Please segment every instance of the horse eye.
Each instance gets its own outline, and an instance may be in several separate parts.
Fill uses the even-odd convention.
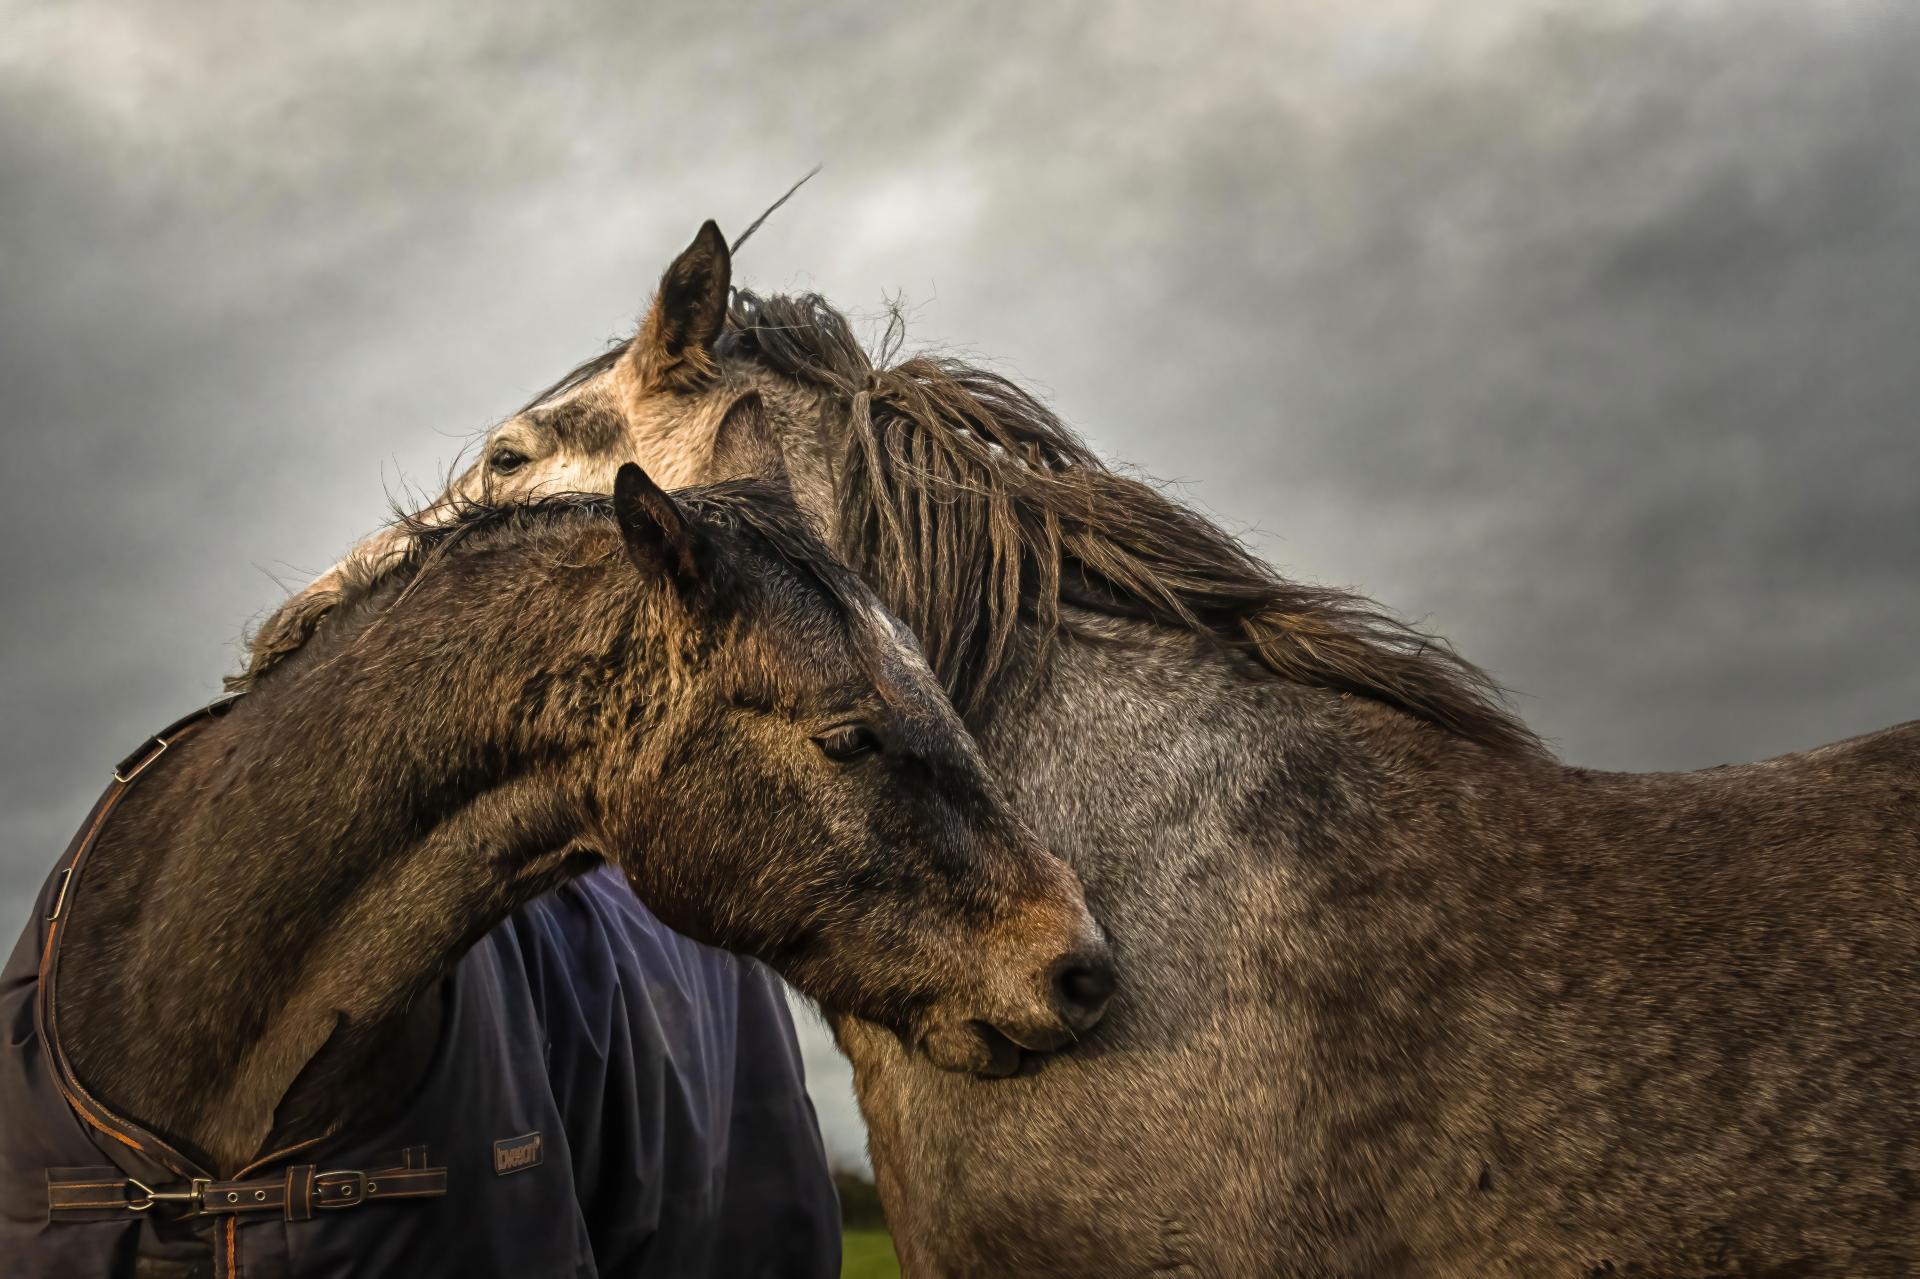
[[[817,736],[813,740],[825,756],[837,762],[847,762],[880,750],[880,741],[872,731],[862,725],[847,725]]]
[[[525,455],[509,447],[500,447],[491,452],[488,459],[490,469],[498,474],[510,474],[519,469],[529,460]]]

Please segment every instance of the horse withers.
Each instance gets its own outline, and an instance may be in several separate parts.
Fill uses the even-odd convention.
[[[742,484],[671,498],[629,466],[607,498],[467,509],[431,528],[415,527],[382,571],[359,580],[308,642],[221,714],[205,717],[129,765],[52,879],[5,980],[4,1013],[14,1043],[0,1078],[7,1117],[0,1254],[30,1274],[101,1274],[214,1252],[217,1273],[828,1274],[835,1249],[812,1214],[772,1215],[728,1192],[770,1184],[716,1133],[713,1161],[689,1178],[656,1158],[677,1128],[793,1100],[749,1095],[706,1111],[688,1100],[733,1009],[596,999],[592,985],[637,972],[597,951],[623,944],[590,894],[504,932],[495,926],[528,902],[608,861],[656,914],[693,937],[760,957],[825,1006],[864,1018],[947,1070],[994,1072],[1065,1043],[1099,1020],[1110,982],[1105,947],[1071,872],[1014,819],[914,647],[864,587],[825,554],[778,491]],[[632,1044],[663,1032],[636,1017],[688,1017],[665,1064]],[[553,1055],[552,1026],[585,1012],[591,1044]],[[585,954],[601,967],[556,975],[551,963]],[[592,1214],[635,1223],[596,1232]]]

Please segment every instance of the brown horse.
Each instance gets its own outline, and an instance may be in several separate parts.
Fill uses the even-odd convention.
[[[670,268],[636,337],[584,365],[495,429],[448,496],[605,485],[616,460],[635,455],[675,481],[783,473],[827,540],[913,629],[1023,815],[1074,864],[1119,956],[1125,986],[1098,1037],[992,1089],[926,1069],[883,1033],[843,1020],[883,1195],[909,1270],[918,1274],[1528,1275],[1911,1275],[1920,1258],[1920,724],[1766,763],[1681,775],[1605,775],[1560,764],[1507,712],[1480,671],[1356,597],[1285,581],[1205,520],[1101,463],[1029,394],[960,361],[870,355],[822,299],[729,295],[729,253],[710,223]],[[255,661],[269,666],[360,564],[387,553],[375,542],[263,630]]]
[[[1010,815],[968,736],[901,627],[818,545],[780,491],[743,484],[669,498],[630,464],[617,475],[614,496],[465,509],[435,526],[408,529],[381,572],[358,580],[299,654],[261,675],[233,708],[182,739],[124,796],[55,902],[42,983],[49,1042],[71,1067],[73,1090],[158,1138],[216,1178],[262,1168],[354,1121],[364,1128],[416,1090],[440,1004],[422,997],[473,942],[526,902],[608,858],[658,916],[692,937],[762,958],[826,1008],[863,1018],[949,1070],[990,1069],[1010,1041],[1038,1051],[1061,1046],[1099,1019],[1107,987],[1105,949],[1071,872]]]

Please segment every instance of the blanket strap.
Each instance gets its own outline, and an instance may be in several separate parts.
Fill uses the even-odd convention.
[[[354,1208],[364,1202],[444,1196],[447,1189],[447,1169],[429,1165],[426,1146],[414,1146],[403,1151],[393,1165],[375,1170],[319,1170],[312,1164],[291,1165],[275,1176],[229,1181],[195,1178],[177,1187],[153,1188],[110,1167],[49,1169],[47,1177],[49,1214],[54,1221],[101,1220],[163,1208],[176,1210],[189,1217],[266,1212],[278,1213],[289,1221],[309,1220],[318,1212]]]

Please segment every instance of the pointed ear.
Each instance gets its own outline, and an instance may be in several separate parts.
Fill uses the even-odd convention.
[[[785,458],[775,437],[763,399],[758,391],[747,391],[729,405],[714,435],[706,476],[715,481],[746,478],[759,479],[785,478],[787,469]]]
[[[665,576],[686,599],[702,584],[695,532],[674,500],[656,485],[637,464],[629,462],[620,467],[614,484],[614,508],[628,556],[647,577]]]
[[[642,388],[693,391],[717,374],[711,350],[725,323],[730,283],[730,256],[728,246],[715,222],[705,221],[690,245],[669,265],[643,324],[626,353]]]

